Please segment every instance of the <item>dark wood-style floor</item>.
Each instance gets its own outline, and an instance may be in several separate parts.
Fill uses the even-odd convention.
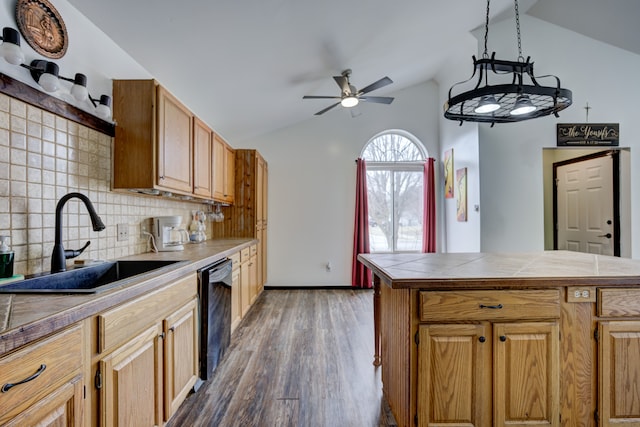
[[[263,292],[232,337],[230,348],[212,379],[204,383],[198,392],[190,395],[169,423],[168,427],[197,426],[275,426],[388,427],[397,425],[382,396],[380,369],[373,366],[373,317],[372,313],[373,293],[367,290],[336,290],[267,290]]]

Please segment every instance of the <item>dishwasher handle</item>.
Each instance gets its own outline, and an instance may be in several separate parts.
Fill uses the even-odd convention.
[[[227,277],[231,275],[232,269],[232,260],[228,260],[224,262],[211,267],[207,270],[208,276],[208,283],[213,283],[224,282]]]

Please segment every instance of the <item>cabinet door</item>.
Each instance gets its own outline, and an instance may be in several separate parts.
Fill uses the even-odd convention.
[[[223,202],[225,193],[226,165],[226,154],[225,143],[218,135],[214,134],[213,151],[214,164],[213,167],[213,198]]]
[[[231,333],[235,330],[239,324],[241,320],[242,312],[241,302],[240,275],[240,267],[233,269],[232,276],[231,309]]]
[[[640,321],[613,321],[599,323],[599,406],[600,426],[619,425],[636,426],[640,425],[640,398],[639,394],[640,364]]]
[[[229,145],[225,145],[225,170],[224,193],[224,198],[227,203],[233,203],[235,198],[235,153],[233,149]]]
[[[42,427],[62,427],[83,426],[83,385],[82,376],[80,375],[58,388],[39,401],[35,403],[26,410],[3,426],[8,427],[37,426]]]
[[[240,266],[240,286],[241,308],[241,314],[243,318],[246,314],[250,306],[250,275],[249,260],[242,262]]]
[[[198,312],[197,299],[193,299],[183,307],[164,320],[165,344],[165,394],[165,412],[165,422],[175,412],[186,397],[197,380],[198,376]]]
[[[194,156],[193,160],[194,170],[194,184],[193,193],[198,196],[208,198],[212,198],[212,187],[213,179],[212,175],[213,163],[213,142],[212,131],[205,123],[194,117]]]
[[[157,133],[158,141],[157,153],[158,157],[157,161],[158,185],[170,189],[191,193],[193,188],[193,158],[192,113],[162,87],[158,87],[158,119],[157,123],[158,129]]]
[[[560,421],[559,386],[559,327],[557,322],[532,322],[528,323],[494,323],[493,339],[494,355],[494,425],[558,426]]]
[[[455,325],[420,325],[419,330],[418,363],[418,427],[434,426],[491,426],[491,345],[490,326],[487,322],[481,324]]]
[[[252,255],[249,261],[248,267],[249,269],[249,284],[250,300],[250,304],[253,304],[257,298],[259,292],[258,287],[257,262],[257,255]]]
[[[162,422],[162,343],[161,326],[159,323],[141,333],[100,361],[100,370],[103,381],[101,392],[101,426],[125,427],[132,426],[141,427],[160,426]]]

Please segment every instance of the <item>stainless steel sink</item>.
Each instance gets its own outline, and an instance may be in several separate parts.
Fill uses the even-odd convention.
[[[121,260],[102,263],[73,269],[58,273],[38,275],[24,280],[0,286],[0,293],[96,293],[123,286],[137,280],[143,279],[146,275],[170,270],[188,261],[162,260]]]

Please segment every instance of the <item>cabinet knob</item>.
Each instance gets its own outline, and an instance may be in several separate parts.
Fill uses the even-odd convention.
[[[501,342],[505,342],[507,339],[507,337],[503,335],[499,337],[499,339]]]
[[[175,326],[171,326],[169,329],[169,331],[173,333],[175,330]]]
[[[158,337],[158,338],[163,339],[165,338],[165,333],[163,332],[159,334]]]
[[[482,343],[486,342],[486,337],[482,336],[479,337],[479,342]]]

